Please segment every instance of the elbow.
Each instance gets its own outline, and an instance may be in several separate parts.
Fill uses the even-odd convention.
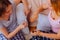
[[[11,39],[13,36],[12,37],[8,35],[7,38],[7,39]]]
[[[10,39],[10,37],[9,36],[5,36],[5,38]]]
[[[9,35],[5,38],[10,39],[14,36],[11,37],[10,35]]]

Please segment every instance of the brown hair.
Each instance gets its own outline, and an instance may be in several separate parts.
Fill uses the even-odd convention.
[[[8,0],[0,0],[0,16],[2,16],[2,14],[6,11],[6,7],[11,4]]]

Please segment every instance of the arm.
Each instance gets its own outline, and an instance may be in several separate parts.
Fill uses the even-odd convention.
[[[17,6],[19,4],[21,0],[13,0],[13,1]]]
[[[38,31],[35,32],[31,34],[34,36],[38,35],[39,36],[43,36],[49,38],[56,39],[60,39],[60,32],[56,34],[52,33],[45,33]]]
[[[24,9],[27,16],[30,11],[29,7],[28,2],[27,0],[22,0],[22,1],[24,5]]]
[[[46,9],[47,8],[43,8],[42,6],[38,8],[33,14],[30,18],[30,20],[29,18],[30,22],[34,22],[38,17],[38,14]]]
[[[60,33],[56,34],[52,33],[46,33],[40,32],[40,35],[38,36],[44,36],[48,38],[59,39],[60,39]]]
[[[0,30],[6,38],[10,39],[11,38],[15,36],[17,32],[24,28],[25,28],[26,24],[25,25],[23,24],[24,25],[19,25],[13,32],[9,33],[8,34],[8,30],[5,28],[0,28]],[[3,31],[3,29],[4,29],[4,30]]]

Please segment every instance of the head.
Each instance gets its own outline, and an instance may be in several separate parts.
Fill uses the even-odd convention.
[[[10,2],[8,1],[10,0],[0,0],[0,17],[9,17],[12,11],[12,7]]]
[[[55,11],[56,13],[60,12],[60,0],[51,0],[52,7]]]

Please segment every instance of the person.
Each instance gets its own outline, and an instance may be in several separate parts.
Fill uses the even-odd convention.
[[[22,0],[12,0],[15,2],[11,3],[10,4],[9,0],[0,0],[0,40],[25,40],[25,38],[23,33],[24,32],[20,31],[28,25],[26,21],[22,22],[19,26],[17,22],[16,11],[16,7],[20,2]]]
[[[49,8],[50,7],[50,0],[28,0],[29,3],[29,6],[31,10],[31,13],[29,14],[30,16],[29,16],[30,27],[36,27],[38,30],[43,30],[43,31],[49,30],[50,28],[46,27],[49,26],[50,27],[50,23],[49,23],[47,15],[48,15],[49,12],[51,10]],[[44,30],[43,30],[43,26],[46,26],[44,27]],[[42,24],[45,23],[46,25]],[[44,7],[43,9],[42,7]],[[46,9],[46,10],[45,10]],[[48,11],[48,12],[47,12]],[[42,20],[42,21],[41,20]],[[40,22],[41,21],[41,22]],[[47,29],[46,28],[47,28]]]
[[[44,33],[40,31],[35,31],[37,32],[32,33],[32,35],[45,36],[43,37],[51,38],[56,40],[56,39],[60,40],[60,30],[59,32],[60,28],[60,17],[59,19],[60,15],[60,0],[51,0],[52,9],[51,10],[49,14],[48,13],[48,18],[50,23],[52,26],[51,27],[52,29],[52,33]]]
[[[24,12],[26,16],[28,15],[30,11],[28,5],[28,1],[26,0],[20,0],[20,3],[23,3],[24,7]],[[12,3],[13,3],[13,0],[8,0]]]
[[[21,3],[19,4],[18,4],[16,8],[16,12],[18,24],[20,24],[25,21],[28,22],[27,20],[27,16],[24,10],[24,5],[25,4]],[[26,40],[29,40],[29,27],[28,26],[23,29],[22,30],[22,31],[24,34]],[[28,38],[27,39],[27,37],[28,37]]]
[[[47,14],[48,15],[49,14],[51,3],[50,5],[50,0],[28,0],[30,8],[31,8],[30,19],[29,17],[30,27],[37,27],[35,29],[43,31],[48,32],[51,30],[50,26],[51,26],[49,22]],[[35,35],[34,37],[32,37],[33,40],[35,36],[36,37]],[[44,38],[45,37],[41,38],[44,39]],[[31,28],[31,30],[32,30],[32,29]],[[34,30],[33,29],[33,31],[34,31]],[[38,38],[39,37],[37,37],[37,38]]]

